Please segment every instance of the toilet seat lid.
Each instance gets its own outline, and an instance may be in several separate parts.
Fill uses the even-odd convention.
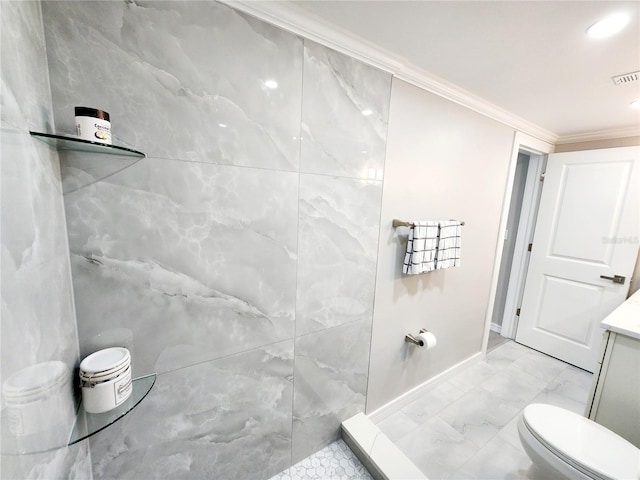
[[[626,440],[602,426],[582,416],[555,406],[543,404],[530,404],[523,410],[523,417],[528,428],[546,447],[555,452],[574,467],[596,478],[611,479],[635,479],[640,478],[640,450]]]

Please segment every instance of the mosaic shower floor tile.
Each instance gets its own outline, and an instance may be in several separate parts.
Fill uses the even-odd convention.
[[[336,441],[319,451],[271,478],[270,480],[372,480],[371,476],[342,439]]]

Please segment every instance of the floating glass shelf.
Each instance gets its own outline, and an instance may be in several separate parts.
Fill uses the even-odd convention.
[[[71,150],[124,156],[128,156],[140,158],[144,158],[146,155],[139,151],[125,147],[89,141],[77,137],[57,135],[30,131],[30,134],[36,138],[48,144],[53,146],[59,150]]]
[[[146,397],[155,383],[156,373],[132,380],[132,395],[124,402],[114,409],[104,413],[94,414],[86,413],[81,403],[79,408],[71,435],[67,438],[62,427],[53,432],[40,432],[25,436],[16,436],[11,434],[9,425],[11,421],[6,415],[2,415],[2,455],[20,455],[41,453],[58,449],[75,444],[99,432],[113,424],[128,414]],[[55,411],[50,413],[55,416]]]

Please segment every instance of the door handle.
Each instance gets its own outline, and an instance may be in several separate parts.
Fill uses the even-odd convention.
[[[614,275],[613,277],[604,275],[600,275],[600,278],[610,280],[618,284],[623,284],[625,283],[626,277],[618,275]]]

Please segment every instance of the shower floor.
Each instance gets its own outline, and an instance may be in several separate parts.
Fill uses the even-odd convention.
[[[372,478],[364,467],[342,439],[336,441],[319,451],[271,478],[271,480],[372,480]]]

